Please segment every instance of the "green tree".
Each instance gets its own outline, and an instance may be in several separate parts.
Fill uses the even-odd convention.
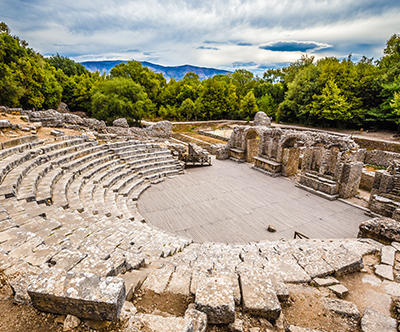
[[[104,120],[110,125],[116,118],[126,118],[129,124],[133,124],[138,125],[144,115],[148,114],[151,110],[154,107],[141,86],[128,78],[120,77],[111,79],[107,79],[97,84],[93,89],[92,106],[92,113],[94,117],[100,120]]]
[[[121,63],[116,66],[112,68],[110,73],[111,77],[122,77],[131,78],[135,82],[141,85],[146,93],[148,97],[153,103],[157,104],[159,101],[158,99],[161,88],[166,85],[166,81],[162,74],[155,73],[148,68],[143,66],[140,62],[136,61],[129,61],[126,63]]]
[[[67,57],[63,56],[62,56],[57,53],[54,57],[54,55],[49,58],[45,59],[49,64],[57,69],[61,69],[65,74],[65,75],[70,76],[78,75],[87,74],[88,72],[83,65],[72,60]]]
[[[334,81],[331,78],[326,84],[322,91],[321,95],[314,95],[313,97],[314,101],[308,106],[311,114],[316,115],[320,119],[321,119],[325,122],[326,120],[331,121],[335,121],[341,128],[345,120],[351,119],[352,115],[350,111],[351,105],[347,102],[345,97],[342,95],[340,90]]]
[[[252,119],[258,111],[258,108],[254,94],[252,91],[249,91],[244,98],[243,98],[241,102],[239,114],[243,119],[248,118]]]
[[[186,116],[186,120],[188,121],[192,116],[195,112],[195,103],[189,98],[188,98],[182,102],[180,109],[181,114]]]

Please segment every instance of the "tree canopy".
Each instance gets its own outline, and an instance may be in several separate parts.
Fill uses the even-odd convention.
[[[109,75],[88,72],[81,64],[59,54],[46,58],[29,48],[27,42],[11,35],[11,29],[2,21],[0,27],[0,104],[5,106],[41,109],[58,107],[60,101],[66,102],[72,111],[84,111],[109,123],[118,117],[126,117],[131,124],[139,124],[142,117],[175,120],[251,119],[259,109],[278,121],[328,127],[369,128],[395,128],[400,125],[400,34],[394,34],[388,39],[382,58],[375,60],[363,57],[358,61],[353,61],[352,56],[342,59],[328,57],[316,60],[314,56],[304,55],[299,59],[280,69],[267,69],[262,77],[255,77],[250,71],[239,69],[228,75],[218,75],[201,81],[196,73],[187,73],[183,79],[178,81],[172,78],[167,82],[161,73],[155,73],[135,60],[119,64],[112,69]]]

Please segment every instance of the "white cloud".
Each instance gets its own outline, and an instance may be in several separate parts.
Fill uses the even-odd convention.
[[[308,42],[311,48],[307,51],[315,54],[317,58],[325,56],[346,56],[350,53],[359,54],[377,58],[381,55],[386,40],[399,29],[400,3],[396,0],[335,0],[305,0],[300,2],[293,0],[240,0],[214,1],[177,0],[173,2],[157,0],[140,1],[79,0],[32,0],[28,2],[21,0],[0,0],[0,21],[5,21],[11,28],[13,33],[28,41],[31,47],[44,54],[59,53],[80,61],[99,59],[134,59],[168,65],[192,64],[202,66],[214,66],[232,70],[238,62],[256,71],[259,64],[274,66],[298,59],[305,50],[306,44],[298,44]],[[275,51],[260,49],[260,45],[278,46],[296,42],[299,49],[292,48],[290,52],[285,52],[285,48],[269,47]]]

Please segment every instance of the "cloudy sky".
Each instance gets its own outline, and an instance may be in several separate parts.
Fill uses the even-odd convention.
[[[400,33],[400,0],[204,0],[9,0],[0,0],[0,21],[4,21],[12,29],[12,34],[28,41],[30,46],[44,55],[62,54],[77,61],[114,59],[148,61],[163,65],[179,65],[186,64],[232,70],[242,67],[260,75],[265,68],[283,66],[305,54],[314,55],[318,58],[327,56],[346,57],[351,53],[356,61],[363,55],[377,59],[381,57],[386,41],[393,33]]]

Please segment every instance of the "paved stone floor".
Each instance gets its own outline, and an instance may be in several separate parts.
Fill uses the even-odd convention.
[[[209,167],[187,169],[185,174],[166,181],[150,188],[140,198],[138,204],[139,210],[148,223],[172,233],[190,238],[197,242],[215,242],[238,243],[264,240],[293,239],[295,230],[311,238],[356,238],[358,231],[358,224],[370,218],[361,210],[339,201],[332,202],[296,187],[292,181],[281,177],[273,178],[252,169],[250,164],[213,160],[213,166]],[[277,233],[270,233],[266,229],[270,223],[277,228]]]

